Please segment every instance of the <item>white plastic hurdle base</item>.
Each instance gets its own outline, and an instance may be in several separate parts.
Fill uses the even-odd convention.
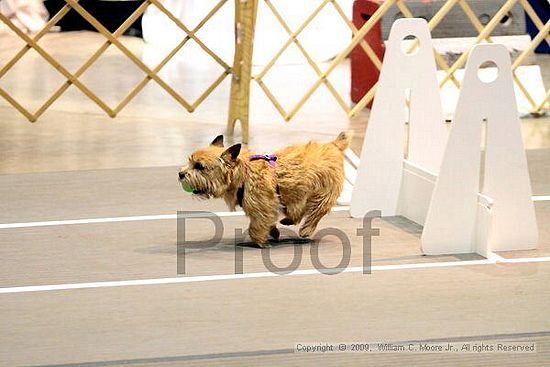
[[[493,251],[525,250],[536,248],[538,234],[527,164],[517,112],[509,53],[504,46],[496,44],[476,45],[472,50],[466,66],[464,80],[448,142],[429,208],[422,236],[422,250],[428,254],[444,254],[476,252],[486,257]],[[487,61],[493,61],[499,70],[495,80],[489,83],[481,81],[478,76],[478,68]],[[485,143],[485,162],[482,181],[480,176],[482,127],[483,121],[487,123]],[[479,198],[480,194],[486,197],[485,203],[480,205]]]

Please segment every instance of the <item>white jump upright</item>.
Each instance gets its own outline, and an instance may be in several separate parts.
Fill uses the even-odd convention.
[[[466,66],[465,74],[454,120],[438,177],[436,181],[422,236],[422,249],[425,254],[448,254],[477,252],[484,256],[493,251],[518,250],[532,249],[536,247],[538,234],[527,164],[520,128],[514,92],[510,59],[506,46],[495,44],[476,45],[472,50]],[[478,76],[479,67],[486,61],[493,61],[499,70],[495,80],[489,83],[481,81]],[[482,122],[486,120],[485,159],[482,178],[480,174],[481,160]]]
[[[364,141],[350,208],[352,217],[361,217],[371,210],[381,210],[383,216],[402,215],[422,224],[425,218],[436,174],[438,173],[448,134],[443,117],[431,38],[427,22],[423,19],[400,19],[395,21],[391,30],[377,89]],[[408,158],[404,161],[405,133],[405,97],[407,89],[410,89]],[[419,41],[419,47],[409,54],[402,51],[401,45],[404,38],[411,35]]]

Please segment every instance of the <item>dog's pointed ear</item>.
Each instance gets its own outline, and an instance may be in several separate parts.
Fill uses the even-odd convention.
[[[224,138],[223,135],[218,135],[211,143],[210,145],[213,146],[223,147],[224,146],[223,143]]]
[[[222,154],[221,157],[224,161],[228,162],[232,162],[236,160],[240,153],[241,148],[241,144],[239,143],[240,144],[235,144],[226,149]]]

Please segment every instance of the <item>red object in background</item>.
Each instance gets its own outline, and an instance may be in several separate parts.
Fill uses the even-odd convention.
[[[351,98],[354,103],[358,102],[378,80],[379,75],[379,71],[364,51],[359,43],[351,52]],[[369,18],[375,13],[379,6],[380,1],[370,0],[355,0],[353,6],[353,22],[356,28],[360,29]],[[374,26],[366,35],[364,39],[371,47],[381,61],[383,58],[385,47],[382,38],[380,20]],[[372,105],[372,101],[366,106],[370,109]]]

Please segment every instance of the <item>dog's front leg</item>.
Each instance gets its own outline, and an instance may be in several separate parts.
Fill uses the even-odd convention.
[[[269,247],[268,236],[272,226],[272,224],[261,220],[256,217],[251,217],[250,221],[249,230],[249,234],[252,240],[262,248]]]

